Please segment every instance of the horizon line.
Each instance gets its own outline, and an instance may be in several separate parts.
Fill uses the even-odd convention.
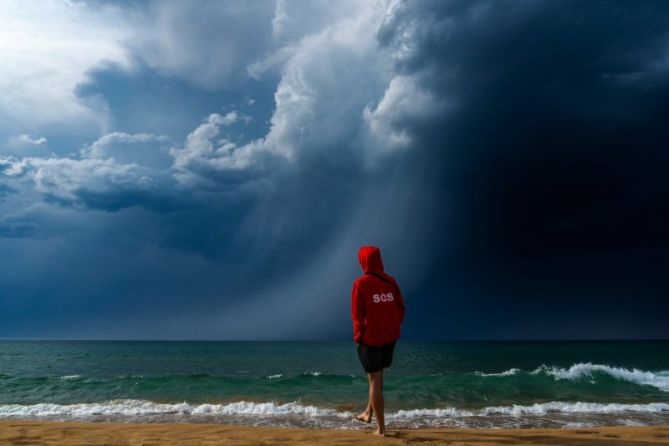
[[[96,342],[296,342],[349,342],[353,343],[353,339],[235,339],[169,339],[147,338],[78,338],[56,337],[0,337],[0,342],[7,341],[73,341]],[[485,339],[463,338],[456,339],[438,338],[428,338],[424,339],[410,338],[400,340],[407,342],[585,342],[658,341],[669,341],[669,338],[530,338],[511,338]]]

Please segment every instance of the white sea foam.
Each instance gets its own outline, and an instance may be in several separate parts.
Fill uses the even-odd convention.
[[[602,403],[580,402],[548,402],[529,405],[495,406],[482,408],[477,415],[512,415],[516,416],[523,415],[543,415],[551,413],[578,413],[601,414],[642,413],[660,413],[669,412],[669,403],[626,404],[622,403]]]
[[[271,375],[267,376],[267,379],[278,379],[283,377],[283,375],[281,374],[274,374],[276,375]]]
[[[101,403],[88,403],[65,405],[42,403],[30,405],[0,405],[0,417],[64,417],[83,418],[99,416],[134,416],[172,414],[187,415],[253,415],[272,416],[301,415],[311,417],[343,417],[347,418],[353,415],[349,412],[340,412],[333,409],[321,408],[310,405],[302,405],[296,402],[281,404],[277,404],[273,402],[257,403],[243,401],[226,404],[206,404],[192,405],[187,403],[165,404],[142,400],[114,400]]]
[[[282,404],[276,404],[272,402],[262,403],[245,402],[241,401],[224,405],[218,404],[203,404],[192,407],[192,414],[232,415],[262,415],[266,416],[295,415],[304,415],[312,417],[332,416],[343,417],[349,417],[353,415],[349,412],[339,412],[333,409],[321,408],[310,405],[305,406],[295,402]]]
[[[654,414],[661,413],[669,414],[669,403],[658,403],[636,404],[614,403],[566,402],[548,402],[529,405],[491,406],[476,410],[466,410],[449,407],[450,408],[402,410],[389,414],[388,418],[409,418],[432,417],[438,418],[449,417],[478,417],[494,415],[510,415],[514,416],[527,415],[544,415],[552,413],[573,414],[577,413],[590,414],[601,414],[650,413]]]
[[[484,377],[503,376],[510,376],[518,374],[522,370],[517,368],[513,368],[502,372],[494,373],[475,372],[476,375]]]
[[[57,379],[66,380],[78,379],[82,377],[81,375],[64,375],[66,376],[61,376]]]
[[[467,410],[463,410],[451,407],[446,408],[430,409],[401,410],[387,415],[386,418],[393,419],[411,419],[427,417],[445,418],[450,417],[461,417],[476,416],[476,413]]]
[[[562,428],[567,429],[590,427],[596,426],[597,425],[591,422],[569,422],[562,426]]]

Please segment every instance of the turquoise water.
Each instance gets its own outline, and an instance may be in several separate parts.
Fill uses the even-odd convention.
[[[0,417],[92,420],[97,421],[174,421],[236,423],[260,425],[357,428],[350,416],[362,409],[368,387],[352,342],[118,342],[86,341],[0,341]],[[669,424],[669,341],[600,342],[398,342],[394,364],[385,378],[386,407],[390,424],[409,427],[430,426],[512,427],[523,426],[579,426],[609,424]]]

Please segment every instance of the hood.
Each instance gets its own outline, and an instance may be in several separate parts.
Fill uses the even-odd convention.
[[[358,255],[360,264],[364,272],[368,272],[380,274],[384,273],[384,269],[379,248],[374,246],[364,246],[360,248]]]

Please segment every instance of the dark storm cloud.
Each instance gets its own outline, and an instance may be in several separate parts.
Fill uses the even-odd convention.
[[[441,183],[443,203],[448,203],[449,213],[441,217],[449,235],[440,238],[444,250],[434,261],[435,271],[448,272],[446,283],[424,289],[445,312],[445,324],[468,337],[523,337],[530,336],[581,337],[667,336],[660,314],[667,309],[664,296],[669,284],[663,272],[669,264],[669,212],[664,204],[669,199],[667,129],[662,120],[669,110],[669,25],[667,5],[661,2],[490,2],[437,2],[430,5],[406,2],[379,35],[384,46],[402,45],[407,32],[416,34],[416,50],[397,62],[401,71],[420,74],[431,89],[452,99],[458,110],[436,128],[422,133],[425,143],[440,145]]]
[[[410,1],[392,3],[388,9],[344,3],[315,3],[295,11],[291,3],[253,3],[237,12],[217,4],[194,10],[182,3],[158,3],[140,10],[149,25],[129,41],[136,71],[111,64],[100,66],[75,90],[79,98],[109,114],[112,129],[76,153],[50,157],[0,157],[0,171],[17,191],[0,201],[4,280],[0,281],[1,335],[49,336],[219,338],[347,338],[350,282],[358,272],[356,249],[363,244],[380,244],[388,270],[400,280],[409,306],[405,332],[408,337],[488,338],[668,336],[665,323],[669,234],[667,129],[662,120],[669,110],[669,7],[661,2],[532,2]],[[241,16],[243,26],[224,29],[217,22]],[[186,40],[166,29],[187,27]],[[303,17],[314,8],[318,26]],[[210,64],[218,47],[223,53]]]

